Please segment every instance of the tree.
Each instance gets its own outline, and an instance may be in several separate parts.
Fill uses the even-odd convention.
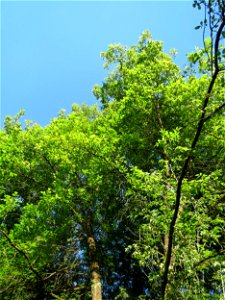
[[[1,164],[2,175],[1,180],[2,201],[1,210],[1,235],[2,247],[8,246],[5,252],[4,266],[0,282],[2,289],[2,298],[29,299],[42,299],[77,297],[84,299],[101,299],[100,265],[100,251],[98,245],[105,235],[110,234],[110,227],[115,221],[115,213],[123,204],[120,200],[120,186],[124,180],[123,159],[116,150],[117,136],[112,128],[104,126],[104,119],[95,108],[81,107],[74,105],[72,113],[66,116],[63,112],[44,129],[34,124],[28,125],[23,131],[17,117],[6,119],[5,129],[2,133],[1,146],[2,155]],[[10,288],[4,289],[6,281],[11,281]],[[15,293],[17,283],[21,288],[21,293]],[[16,277],[10,278],[13,270]],[[18,259],[11,259],[14,254]],[[26,287],[31,285],[31,291]],[[24,272],[22,277],[20,269]],[[115,201],[111,201],[113,196]]]
[[[145,31],[141,36],[137,45],[127,47],[112,44],[103,55],[106,69],[113,64],[113,68],[101,86],[94,86],[94,93],[101,103],[102,108],[73,105],[71,113],[67,115],[62,111],[45,128],[29,121],[24,129],[20,123],[21,112],[15,117],[6,117],[4,129],[0,131],[0,221],[0,249],[1,256],[0,289],[1,299],[118,299],[221,299],[224,294],[224,241],[225,236],[224,203],[225,161],[224,140],[225,136],[224,101],[224,49],[221,44],[221,39],[224,34],[224,3],[219,1],[194,1],[195,7],[209,9],[209,18],[199,25],[203,27],[209,24],[212,39],[206,39],[204,49],[198,49],[189,55],[189,64],[183,71],[173,63],[172,55],[164,54],[161,42],[153,40],[149,32]]]
[[[221,203],[223,196],[223,172],[219,164],[223,159],[218,152],[220,148],[218,141],[224,137],[223,125],[225,120],[221,114],[224,105],[224,78],[222,74],[223,48],[219,49],[219,41],[223,32],[224,23],[222,18],[216,34],[214,53],[214,58],[210,57],[206,48],[189,56],[191,64],[199,60],[199,71],[204,71],[204,75],[199,78],[194,76],[195,69],[190,69],[190,73],[184,77],[172,64],[168,57],[163,56],[146,32],[137,48],[126,49],[119,45],[111,46],[103,56],[106,60],[106,68],[110,62],[118,64],[114,72],[109,75],[102,87],[95,86],[94,92],[105,108],[113,98],[112,106],[121,113],[119,128],[128,145],[126,155],[131,166],[141,168],[137,173],[141,177],[150,182],[151,188],[148,192],[149,187],[144,188],[145,194],[149,199],[149,192],[153,197],[145,210],[145,215],[151,226],[142,225],[147,231],[147,253],[140,253],[139,245],[134,244],[136,256],[143,262],[143,256],[148,260],[153,256],[151,267],[151,280],[154,281],[152,269],[156,271],[154,284],[156,293],[153,297],[160,297],[159,286],[162,286],[162,297],[174,298],[177,287],[171,288],[174,278],[170,278],[170,284],[168,284],[169,268],[178,281],[178,268],[185,269],[183,258],[176,269],[174,265],[175,255],[171,250],[175,247],[179,247],[179,240],[174,241],[175,227],[178,217],[178,213],[186,215],[193,213],[193,202],[181,204],[181,188],[185,189],[186,185],[200,185],[197,190],[201,188],[203,177],[206,182],[219,180],[220,184],[213,188],[213,182],[210,186],[210,191],[204,191],[204,195],[200,196],[182,193],[182,197],[198,197],[206,205],[203,220],[209,219],[207,225],[203,222],[204,226],[214,228],[216,236],[207,232],[209,239],[216,239],[221,246],[217,245],[216,253],[210,242],[206,243],[204,250],[196,263],[197,266],[211,258],[215,258],[215,264],[218,264],[218,256],[224,255],[222,241],[224,236],[222,211],[221,207],[213,216],[208,215],[210,210],[215,206],[215,199]],[[196,226],[189,241],[196,249],[196,232],[201,232],[200,224]],[[196,221],[189,224],[176,224],[180,228],[181,240],[186,228],[190,228]],[[159,61],[165,63],[166,58],[169,66],[161,69]],[[213,152],[211,146],[207,152],[209,139],[215,146]],[[215,65],[213,74],[211,76],[211,59]],[[186,288],[183,280],[179,293]],[[211,161],[217,165],[211,168],[207,165]],[[203,200],[206,193],[211,195],[210,199]],[[143,160],[144,164],[138,164],[137,158]],[[194,209],[196,214],[203,216],[203,212],[198,212]],[[144,243],[142,239],[140,247],[145,249]],[[144,155],[140,153],[143,147],[146,151]],[[160,205],[163,197],[167,202]],[[209,272],[218,272],[217,267]],[[204,136],[200,137],[204,126]],[[151,127],[151,133],[145,133]],[[137,199],[137,190],[133,195]],[[177,197],[174,205],[174,193]],[[190,248],[186,245],[188,251],[190,256]],[[167,235],[167,227],[171,228]],[[139,181],[138,185],[140,190],[141,183]],[[156,68],[160,73],[154,72]],[[186,216],[183,221],[187,223]],[[150,216],[146,216],[146,210]],[[212,136],[217,137],[214,141]],[[197,257],[196,252],[192,255]],[[184,179],[188,181],[185,185]],[[160,227],[162,233],[158,232]],[[148,171],[147,175],[143,171]],[[161,192],[157,195],[157,190]],[[174,208],[174,213],[170,214]],[[136,212],[139,216],[141,212]],[[170,223],[168,217],[172,219]],[[192,276],[196,276],[193,271]],[[154,178],[153,182],[149,179]]]

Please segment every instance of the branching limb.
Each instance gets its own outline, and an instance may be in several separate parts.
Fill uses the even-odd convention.
[[[0,233],[2,233],[2,234],[7,240],[12,247],[20,254],[24,257],[28,264],[29,268],[38,279],[38,280],[43,281],[42,277],[38,272],[33,266],[29,258],[26,253],[26,252],[21,249],[11,240],[9,236],[5,231],[1,230]]]
[[[204,118],[204,122],[208,121],[210,119],[221,111],[225,106],[225,102],[223,103],[211,113],[211,114]]]
[[[169,268],[171,263],[172,252],[175,227],[180,207],[182,188],[183,181],[185,177],[188,170],[190,159],[191,161],[193,150],[195,149],[198,142],[205,122],[209,120],[212,116],[205,117],[206,111],[213,88],[216,80],[219,73],[222,69],[219,68],[219,59],[218,55],[220,38],[221,38],[222,32],[225,26],[225,22],[224,11],[223,12],[223,16],[222,21],[217,31],[214,47],[215,55],[213,63],[215,69],[208,87],[206,95],[203,102],[202,113],[197,126],[195,135],[191,146],[191,150],[188,156],[185,161],[179,178],[177,184],[176,198],[174,207],[174,211],[172,219],[169,227],[168,244],[168,248],[166,254],[164,270],[162,278],[162,289],[161,291],[162,295],[162,299],[165,299],[166,292],[168,281]],[[220,111],[225,105],[224,103],[214,111],[213,115]]]

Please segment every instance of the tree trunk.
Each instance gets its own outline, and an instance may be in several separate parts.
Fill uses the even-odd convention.
[[[93,232],[93,228],[92,219],[90,215],[87,224],[87,237],[89,256],[90,260],[91,276],[91,290],[92,300],[102,300],[102,289],[100,277],[100,271],[99,264],[97,258],[97,254],[96,243]]]

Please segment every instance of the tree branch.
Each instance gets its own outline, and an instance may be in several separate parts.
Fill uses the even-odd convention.
[[[31,262],[29,258],[25,252],[21,249],[11,240],[9,236],[5,231],[1,230],[0,231],[7,240],[12,247],[20,254],[24,257],[28,264],[29,268],[35,275],[40,281],[44,281],[43,280],[41,276],[35,268],[33,267]]]
[[[211,113],[211,114],[204,118],[204,122],[208,121],[212,117],[221,111],[225,106],[225,102],[223,103]]]
[[[225,17],[223,14],[223,18],[216,35],[215,46],[215,50],[214,48],[215,54],[215,58],[214,62],[215,66],[215,72],[219,72],[220,71],[219,66],[218,60],[219,44],[220,39],[223,29],[225,25]]]
[[[222,32],[225,25],[225,18],[223,18],[222,22],[217,32],[216,37],[214,51],[215,49],[215,57],[214,61],[215,69],[208,87],[206,95],[203,102],[202,113],[198,123],[196,131],[191,147],[191,151],[184,163],[177,185],[176,197],[173,216],[170,224],[169,231],[168,249],[166,254],[164,270],[162,278],[162,286],[161,291],[162,295],[162,299],[165,299],[166,290],[168,282],[169,269],[171,261],[173,245],[173,241],[176,222],[177,220],[180,207],[182,188],[183,181],[186,175],[189,165],[189,163],[192,157],[193,150],[195,149],[201,133],[205,122],[210,119],[209,117],[205,118],[206,110],[217,76],[220,71],[218,63],[218,55],[219,43]],[[220,107],[214,112],[216,113],[221,109]]]

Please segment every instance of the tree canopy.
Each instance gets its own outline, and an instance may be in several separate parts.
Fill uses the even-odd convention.
[[[205,11],[205,18],[196,29],[203,28],[203,36],[208,29],[210,38],[204,38],[204,48],[189,54],[187,66],[182,70],[173,62],[173,54],[164,54],[162,42],[154,41],[148,31],[143,32],[137,44],[129,47],[118,44],[112,45],[102,55],[105,62],[104,67],[111,69],[103,83],[94,87],[93,92],[102,107],[73,104],[70,114],[61,111],[45,128],[29,120],[24,127],[21,122],[23,110],[14,117],[6,117],[4,127],[0,132],[0,248],[1,263],[0,274],[0,298],[4,300],[41,299],[90,299],[94,300],[109,299],[224,299],[225,295],[225,133],[225,83],[224,79],[225,63],[225,49],[222,44],[225,33],[225,1],[196,1],[192,5]]]

